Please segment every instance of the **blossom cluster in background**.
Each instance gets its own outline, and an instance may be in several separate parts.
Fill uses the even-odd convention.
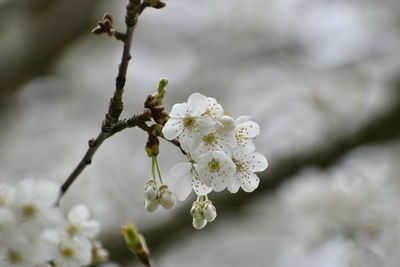
[[[179,200],[184,200],[193,191],[198,195],[198,199],[193,205],[191,213],[193,217],[193,226],[197,229],[201,229],[209,222],[214,221],[216,214],[216,209],[206,196],[212,191],[220,192],[227,188],[232,193],[236,193],[241,188],[248,193],[253,191],[259,186],[259,179],[255,172],[263,171],[269,166],[266,158],[255,150],[254,138],[260,133],[259,125],[247,116],[242,116],[236,119],[226,115],[221,105],[213,98],[207,97],[198,93],[194,93],[189,98],[187,102],[174,105],[169,115],[170,117],[163,129],[163,136],[170,140],[177,138],[188,159],[186,162],[179,163],[171,170],[173,175],[179,180],[176,193]]]
[[[98,222],[89,219],[89,212],[87,207],[83,205],[75,205],[65,217],[57,204],[59,193],[59,187],[50,181],[27,179],[20,182],[15,188],[7,185],[0,185],[0,266],[17,266],[21,267],[46,266],[79,267],[108,260],[108,253],[95,238],[100,229]]]

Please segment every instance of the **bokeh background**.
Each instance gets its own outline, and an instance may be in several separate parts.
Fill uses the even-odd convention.
[[[192,229],[189,209],[194,196],[171,211],[146,212],[143,207],[143,187],[150,176],[150,161],[142,150],[147,136],[138,129],[127,130],[106,141],[96,154],[92,165],[87,168],[62,201],[62,206],[66,209],[77,203],[85,202],[102,225],[101,239],[109,250],[115,266],[140,266],[124,245],[119,229],[122,223],[133,220],[145,235],[152,251],[155,266],[178,266],[355,267],[398,267],[400,260],[400,0],[204,0],[198,1],[170,0],[163,10],[146,10],[141,18],[134,38],[132,63],[129,68],[125,97],[124,117],[141,112],[145,97],[154,91],[161,76],[170,79],[166,104],[169,108],[176,102],[184,102],[191,93],[198,92],[216,98],[232,116],[249,115],[260,124],[262,131],[257,140],[257,149],[268,157],[270,167],[261,176],[261,185],[254,194],[211,194],[218,213],[217,220],[201,231]],[[81,158],[86,149],[88,139],[97,134],[111,95],[122,48],[120,43],[104,36],[93,36],[89,32],[105,12],[112,14],[117,28],[122,29],[125,1],[83,0],[0,0],[0,181],[12,184],[27,177],[53,180],[61,184]],[[175,148],[162,142],[160,161],[166,181],[173,183],[168,170],[183,158]]]

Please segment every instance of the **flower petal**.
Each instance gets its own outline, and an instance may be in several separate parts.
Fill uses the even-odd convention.
[[[190,174],[190,172],[192,168],[192,164],[189,162],[182,162],[177,164],[172,168],[171,169],[171,175],[175,177],[182,177]]]
[[[207,111],[208,107],[208,101],[207,97],[198,93],[193,93],[189,98],[187,103],[189,112],[190,115],[194,117],[199,116],[203,114]]]
[[[205,135],[211,132],[216,124],[216,121],[212,119],[209,115],[203,115],[197,119],[197,123],[198,127],[199,130],[202,135]]]
[[[79,204],[75,206],[68,212],[67,218],[69,222],[74,223],[79,223],[87,221],[89,218],[89,212],[88,208],[85,205]]]
[[[183,119],[187,113],[188,111],[188,104],[186,103],[179,103],[181,104],[177,104],[173,105],[173,106],[169,115],[171,117],[169,118],[174,118]]]
[[[169,140],[171,140],[175,138],[182,133],[182,132],[184,128],[183,121],[179,119],[170,118],[165,125],[162,131],[165,138]]]
[[[195,150],[200,142],[200,138],[197,132],[185,128],[179,137],[179,141],[181,146],[184,151],[189,153]]]
[[[208,114],[214,119],[218,119],[222,117],[224,113],[224,111],[222,107],[219,103],[217,103],[216,99],[209,97],[208,98]]]
[[[260,172],[265,170],[268,166],[268,162],[265,156],[258,152],[256,152],[252,154],[252,157],[250,162],[249,169],[254,172]]]
[[[251,174],[239,173],[240,177],[241,186],[244,191],[247,192],[251,192],[255,190],[258,187],[259,183],[260,180],[259,180],[258,176],[252,173]]]
[[[240,187],[239,180],[238,180],[236,175],[235,175],[231,177],[230,178],[228,181],[227,188],[229,192],[233,193],[237,193]]]

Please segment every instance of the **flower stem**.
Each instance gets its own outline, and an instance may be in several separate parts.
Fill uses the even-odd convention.
[[[160,181],[161,184],[165,184],[163,182],[161,173],[158,162],[157,157],[154,156],[153,158],[155,159],[155,162],[158,174]]]

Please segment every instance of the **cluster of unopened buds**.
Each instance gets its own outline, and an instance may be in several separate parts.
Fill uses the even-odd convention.
[[[158,189],[157,186],[156,180],[152,179],[150,180],[149,180],[145,187],[145,207],[148,211],[152,212],[158,209],[159,205],[166,209],[171,209],[175,206],[176,202],[176,198],[174,194],[169,190],[167,185],[161,185]]]
[[[99,222],[89,219],[89,211],[87,207],[80,204],[75,206],[64,216],[61,209],[57,204],[59,193],[59,187],[50,181],[26,179],[20,182],[15,188],[7,185],[0,185],[0,266],[39,267],[48,267],[52,266],[63,267],[75,267],[103,262],[108,259],[108,253],[95,238],[99,232]]]
[[[240,187],[246,192],[253,192],[259,186],[259,177],[254,173],[264,171],[268,166],[267,158],[255,150],[254,138],[260,133],[259,125],[247,116],[242,116],[236,119],[227,115],[220,104],[213,98],[202,95],[194,92],[189,98],[187,102],[174,105],[162,130],[163,137],[172,141],[178,141],[181,149],[187,158],[187,161],[179,163],[171,169],[171,174],[178,180],[175,193],[180,201],[184,201],[193,190],[197,195],[197,199],[193,204],[191,211],[193,219],[193,226],[197,229],[203,229],[208,222],[212,222],[216,216],[216,209],[208,198],[208,194],[212,191],[219,192],[225,189],[232,193],[237,193]],[[161,186],[158,192],[155,180],[150,180],[145,189],[146,201],[146,208],[152,211],[158,207],[158,203],[167,208],[164,202],[162,189],[165,185]],[[173,198],[173,193],[168,190],[168,199]],[[157,162],[157,170],[159,171]]]

